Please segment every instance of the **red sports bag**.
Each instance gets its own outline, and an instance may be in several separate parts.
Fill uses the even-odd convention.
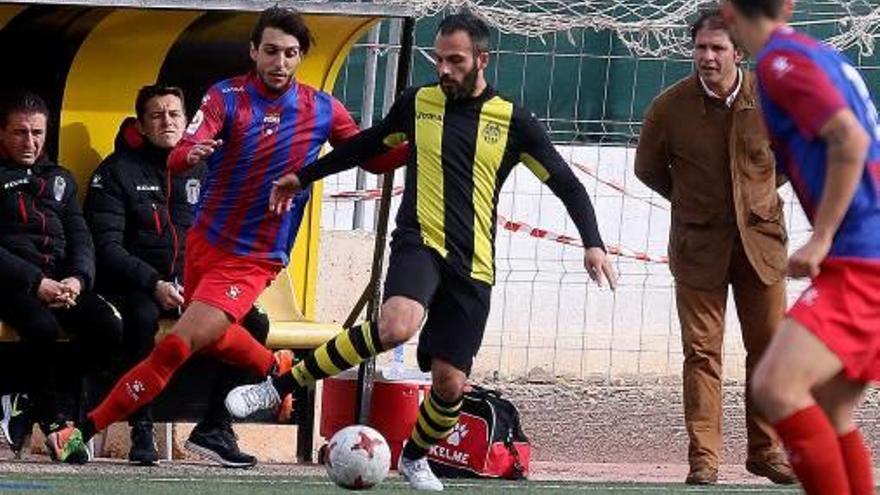
[[[473,391],[465,394],[459,421],[448,437],[430,449],[428,459],[432,469],[437,476],[450,478],[461,477],[521,479],[527,478],[530,454],[530,445],[521,428],[519,412],[511,402],[502,398],[500,392],[479,387],[474,387]]]

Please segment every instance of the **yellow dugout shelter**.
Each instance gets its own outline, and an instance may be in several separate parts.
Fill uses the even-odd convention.
[[[304,13],[316,43],[298,70],[297,79],[331,93],[339,70],[355,42],[381,18],[411,16],[407,8],[358,2],[279,2],[255,0],[206,0],[198,1],[106,0],[76,1],[58,0],[54,1],[0,2],[0,46],[4,67],[0,89],[29,89],[43,96],[52,111],[46,151],[76,175],[81,193],[96,165],[111,152],[120,121],[134,113],[135,95],[141,86],[155,82],[182,87],[187,96],[186,106],[191,116],[208,87],[215,82],[251,69],[247,42],[259,11],[276,4],[297,9]],[[339,326],[314,323],[321,207],[321,185],[316,184],[287,269],[260,300],[273,322],[269,345],[276,347],[312,347],[339,330]]]

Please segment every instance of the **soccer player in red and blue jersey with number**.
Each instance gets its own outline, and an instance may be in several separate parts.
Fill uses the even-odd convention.
[[[133,413],[158,395],[175,371],[196,351],[249,370],[258,376],[289,371],[293,359],[288,350],[273,355],[237,323],[286,264],[310,194],[299,195],[289,213],[281,216],[269,214],[269,199],[274,180],[302,169],[316,159],[325,141],[336,145],[358,133],[357,126],[340,102],[327,94],[296,81],[293,74],[313,40],[300,14],[276,6],[263,12],[253,30],[250,53],[256,68],[251,73],[215,84],[205,96],[201,106],[182,139],[169,156],[168,167],[172,174],[206,160],[207,172],[194,225],[188,233],[183,291],[188,306],[170,334],[162,340],[148,357],[125,374],[102,403],[78,427],[68,427],[50,439],[58,459],[81,463],[88,458],[84,443],[97,432]],[[403,163],[408,152],[405,144],[365,165],[370,172],[388,171]]]
[[[841,53],[791,29],[786,23],[793,8],[793,0],[726,0],[723,6],[726,17],[740,41],[756,57],[761,105],[777,156],[814,228],[810,240],[790,257],[788,269],[792,277],[811,277],[812,283],[792,308],[754,374],[751,393],[767,418],[774,425],[789,454],[794,469],[808,494],[836,495],[847,494],[874,494],[871,455],[853,420],[853,412],[869,383],[880,379],[880,131],[877,110],[860,74]]]

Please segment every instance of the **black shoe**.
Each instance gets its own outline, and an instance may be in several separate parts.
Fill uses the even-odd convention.
[[[230,425],[207,427],[197,425],[190,435],[185,445],[187,449],[203,458],[214,461],[227,468],[248,468],[256,465],[257,461],[255,457],[240,451],[238,446],[236,437]]]
[[[128,457],[130,463],[142,466],[154,466],[158,464],[159,458],[158,450],[154,439],[153,424],[149,422],[138,422],[131,426],[130,434],[131,442],[131,447]]]
[[[0,417],[0,431],[15,454],[20,457],[23,447],[31,435],[34,423],[32,413],[31,404],[27,394],[16,393],[4,395],[0,398],[0,406],[2,406],[2,417]]]

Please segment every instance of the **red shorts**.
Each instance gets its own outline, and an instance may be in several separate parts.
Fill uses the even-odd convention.
[[[880,381],[880,262],[847,258],[827,260],[822,266],[820,275],[813,279],[812,283],[787,314],[814,334],[842,361],[846,375],[849,379],[863,382]]]
[[[191,301],[199,301],[224,311],[237,322],[247,314],[263,290],[269,286],[283,267],[280,263],[269,260],[261,260],[233,254],[213,246],[205,239],[204,234],[192,228],[186,238],[186,255],[184,279],[184,296],[188,305]]]

